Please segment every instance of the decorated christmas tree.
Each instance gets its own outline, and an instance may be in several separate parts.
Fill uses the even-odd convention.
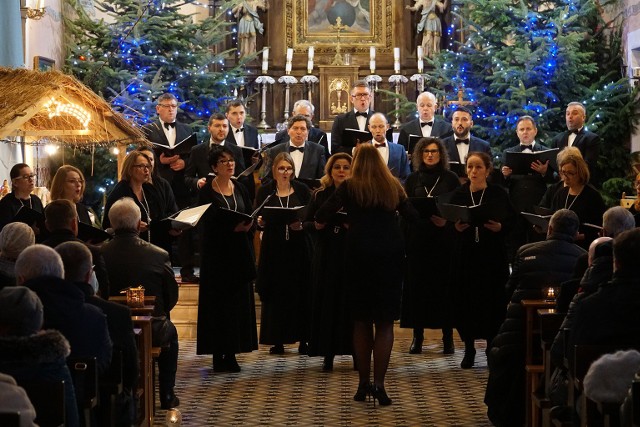
[[[537,140],[543,143],[556,133],[565,130],[564,111],[568,102],[581,101],[587,108],[587,128],[599,134],[603,140],[600,167],[605,178],[624,177],[628,172],[628,142],[638,114],[634,102],[635,94],[621,72],[620,22],[604,22],[602,7],[589,0],[554,0],[546,2],[516,2],[509,0],[469,0],[462,3],[454,3],[453,13],[461,17],[463,41],[454,44],[454,50],[444,50],[433,62],[428,87],[453,101],[458,90],[462,90],[466,100],[474,103],[474,133],[491,141],[498,159],[502,149],[517,143],[514,124],[521,115],[530,115],[535,118],[539,129]]]

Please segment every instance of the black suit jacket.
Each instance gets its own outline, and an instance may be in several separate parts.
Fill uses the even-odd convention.
[[[344,152],[351,154],[351,149],[349,148],[342,147],[343,133],[346,128],[355,129],[360,129],[356,119],[355,112],[352,110],[346,113],[338,115],[333,122],[331,134],[331,153]],[[364,130],[367,131],[370,117],[376,112],[370,109],[369,109]]]
[[[553,182],[553,171],[551,167],[548,167],[546,175],[543,176],[532,170],[526,175],[512,175],[504,179],[505,185],[508,189],[511,201],[515,208],[519,211],[533,212],[533,207],[538,205],[547,190],[547,182]],[[504,150],[503,155],[503,164],[505,164],[506,152],[522,152],[521,146],[518,145]],[[535,152],[547,150],[548,148],[536,142],[533,147],[532,151]]]
[[[456,144],[455,139],[453,135],[443,139],[443,141],[447,149],[449,157],[449,161],[464,163],[464,159],[460,159]],[[489,142],[470,135],[469,152],[484,152],[491,155],[491,151]]]
[[[129,287],[142,285],[145,289],[145,294],[156,296],[156,301],[153,316],[169,316],[170,311],[178,301],[178,287],[168,253],[159,247],[140,239],[135,232],[117,231],[115,237],[100,248],[106,263],[111,285],[111,295],[119,295],[120,291]]]
[[[243,126],[244,130],[244,140],[245,146],[252,147],[258,149],[259,148],[258,132],[257,128],[254,127],[245,123]],[[233,145],[237,145],[233,132],[235,132],[233,128],[229,126],[229,132],[226,139],[228,143]]]
[[[315,142],[306,141],[304,147],[304,153],[303,160],[298,178],[307,179],[320,179],[324,174],[324,169],[326,162],[324,151],[324,148]],[[271,178],[271,165],[273,160],[280,152],[290,152],[290,143],[282,143],[284,144],[279,144],[267,150],[267,163],[264,168],[269,172],[267,176]]]
[[[159,175],[170,183],[177,203],[180,208],[184,208],[190,204],[190,193],[184,179],[184,169],[180,171],[173,171],[169,165],[162,164],[159,160],[159,153],[154,150],[156,155],[155,166]],[[159,119],[152,123],[143,127],[142,130],[149,141],[165,145],[169,144]],[[194,132],[189,125],[180,122],[176,122],[176,143],[183,140]],[[188,161],[189,154],[184,154],[180,156],[185,162],[185,168]]]
[[[584,128],[578,132],[572,146],[573,146],[579,149],[589,168],[591,175],[591,184],[598,183],[597,170],[597,163],[599,155],[600,141],[600,137],[595,133],[587,131]],[[561,150],[568,146],[569,130],[556,135],[551,142],[551,148],[558,148]]]
[[[191,191],[198,191],[197,183],[200,178],[206,177],[212,172],[208,162],[210,150],[210,138],[207,141],[192,147],[188,162],[185,171],[185,181]],[[236,176],[246,169],[243,156],[242,149],[236,145],[232,144],[227,144],[225,140],[225,147],[232,151],[235,161],[234,175]]]
[[[325,157],[327,160],[330,155],[328,144],[327,134],[319,128],[312,127],[309,132],[308,140],[319,144],[324,147],[325,151]],[[290,140],[287,130],[283,130],[275,134],[274,141],[289,142]]]
[[[403,125],[400,129],[398,140],[398,144],[403,145],[407,151],[409,147],[409,135],[422,135],[422,128],[420,124],[420,119],[418,118]],[[434,122],[431,133],[431,137],[438,137],[442,138],[450,136],[453,132],[450,123],[436,117],[434,118]]]

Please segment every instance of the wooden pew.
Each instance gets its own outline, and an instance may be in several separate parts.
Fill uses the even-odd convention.
[[[100,375],[99,382],[100,404],[100,417],[103,426],[110,426],[115,427],[116,419],[116,397],[123,392],[123,360],[122,351],[116,349],[112,355],[111,363],[107,371]]]
[[[140,402],[139,425],[143,427],[146,426],[151,427],[153,424],[153,418],[154,392],[152,382],[152,341],[151,316],[132,316],[134,326],[136,335],[136,342],[138,350],[140,365],[140,376],[137,396],[140,398]]]

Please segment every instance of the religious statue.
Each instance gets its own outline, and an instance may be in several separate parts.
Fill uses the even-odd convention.
[[[416,0],[413,6],[406,6],[407,9],[415,12],[422,8],[421,18],[417,26],[417,33],[423,33],[422,44],[424,55],[429,58],[433,58],[436,54],[440,52],[440,44],[442,33],[442,26],[439,13],[443,13],[446,9],[448,4],[448,0],[441,1],[433,0]]]
[[[240,58],[246,57],[256,53],[256,33],[263,34],[264,30],[264,24],[259,20],[258,9],[265,11],[269,9],[268,0],[243,0],[232,9],[232,13],[234,17],[239,18],[238,29],[238,38]]]

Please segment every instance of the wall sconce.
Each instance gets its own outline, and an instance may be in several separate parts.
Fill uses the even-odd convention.
[[[40,20],[44,16],[46,12],[46,8],[42,4],[42,0],[37,0],[35,8],[27,7],[22,7],[21,9],[25,14],[28,19],[36,20]]]

